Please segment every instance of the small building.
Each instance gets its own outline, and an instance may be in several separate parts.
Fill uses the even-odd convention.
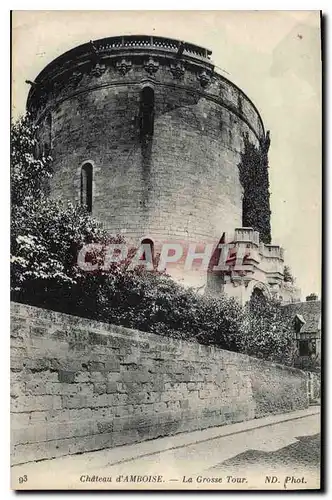
[[[236,298],[244,305],[249,301],[253,294],[259,292],[267,299],[275,299],[285,304],[299,301],[301,292],[292,282],[284,281],[284,251],[279,245],[267,244],[261,241],[259,232],[250,227],[235,229],[233,238],[219,240],[226,245],[227,258],[223,261],[224,267],[222,272],[214,272],[210,269],[208,275],[208,289],[217,291]],[[220,257],[221,249],[218,255],[214,255],[210,262],[215,265]]]
[[[318,371],[321,363],[321,302],[318,300],[306,300],[308,301],[289,304],[284,306],[287,313],[293,317],[294,333],[297,344],[298,353],[298,357],[296,361],[296,366],[302,369],[307,370]]]

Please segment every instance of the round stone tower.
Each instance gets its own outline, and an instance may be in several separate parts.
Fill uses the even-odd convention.
[[[265,136],[262,120],[254,104],[238,87],[216,72],[210,58],[211,52],[195,45],[167,38],[138,35],[106,38],[84,44],[65,53],[49,64],[31,84],[27,107],[39,125],[40,142],[45,152],[50,150],[54,161],[54,174],[51,184],[51,196],[82,203],[113,233],[123,233],[128,241],[152,240],[154,244],[172,241],[201,243],[218,242],[223,232],[232,232],[243,225],[242,203],[243,189],[240,182],[238,166],[241,160],[245,137],[258,148]]]

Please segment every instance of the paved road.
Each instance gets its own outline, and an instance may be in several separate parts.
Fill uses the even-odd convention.
[[[296,487],[301,488],[306,487],[315,488],[319,487],[320,441],[320,428],[319,415],[313,415],[308,417],[229,436],[225,436],[211,440],[141,458],[98,471],[101,475],[107,472],[113,476],[133,474],[142,475],[151,475],[162,474],[167,480],[178,479],[172,483],[180,487],[187,486],[191,487],[216,486],[214,483],[208,482],[208,478],[222,478],[222,483],[217,485],[227,488],[237,486],[251,488],[256,486],[258,482],[260,487],[272,487],[276,484],[280,487],[288,489]],[[275,476],[274,483],[266,483],[266,476]],[[183,483],[185,475],[185,480],[193,479],[193,483]]]
[[[118,488],[170,489],[205,489],[209,488],[222,489],[236,488],[255,489],[286,489],[319,488],[320,438],[320,414],[312,415],[277,423],[263,427],[246,430],[255,421],[224,427],[164,438],[117,449],[107,450],[53,460],[13,467],[12,474],[13,481],[24,472],[28,474],[31,488],[35,479],[41,488],[108,489]],[[160,482],[145,482],[149,476]],[[200,436],[205,439],[208,434],[208,438],[198,443]],[[226,435],[228,429],[235,434]],[[162,451],[170,447],[174,448]]]

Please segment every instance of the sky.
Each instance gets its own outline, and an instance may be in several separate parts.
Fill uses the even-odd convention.
[[[270,130],[271,144],[269,155],[270,175],[272,242],[285,248],[285,263],[290,266],[297,285],[301,288],[303,300],[310,292],[316,292],[320,297],[321,281],[321,253],[322,167],[320,21],[319,11],[94,11],[14,11],[12,22],[12,112],[13,120],[24,113],[29,87],[24,80],[34,80],[38,73],[53,59],[69,49],[93,39],[125,34],[152,34],[184,40],[212,50],[212,59],[218,71],[239,86],[256,105],[262,117],[266,130]]]

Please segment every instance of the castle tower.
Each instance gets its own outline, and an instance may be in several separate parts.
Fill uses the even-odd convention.
[[[138,243],[145,239],[157,246],[165,242],[217,244],[223,233],[234,234],[234,228],[242,227],[246,218],[243,209],[246,187],[241,182],[239,168],[246,142],[258,150],[267,142],[262,120],[255,106],[242,90],[215,71],[210,58],[211,52],[195,45],[167,38],[138,35],[107,38],[84,44],[69,51],[54,60],[38,75],[29,92],[27,107],[39,125],[40,142],[45,152],[50,150],[54,161],[54,174],[51,184],[51,197],[85,204],[94,216],[112,233],[122,233],[128,242]],[[267,238],[270,222],[268,183],[263,194],[266,199]],[[174,270],[175,278],[182,279],[181,270]],[[204,276],[199,276],[197,283],[204,283]]]

